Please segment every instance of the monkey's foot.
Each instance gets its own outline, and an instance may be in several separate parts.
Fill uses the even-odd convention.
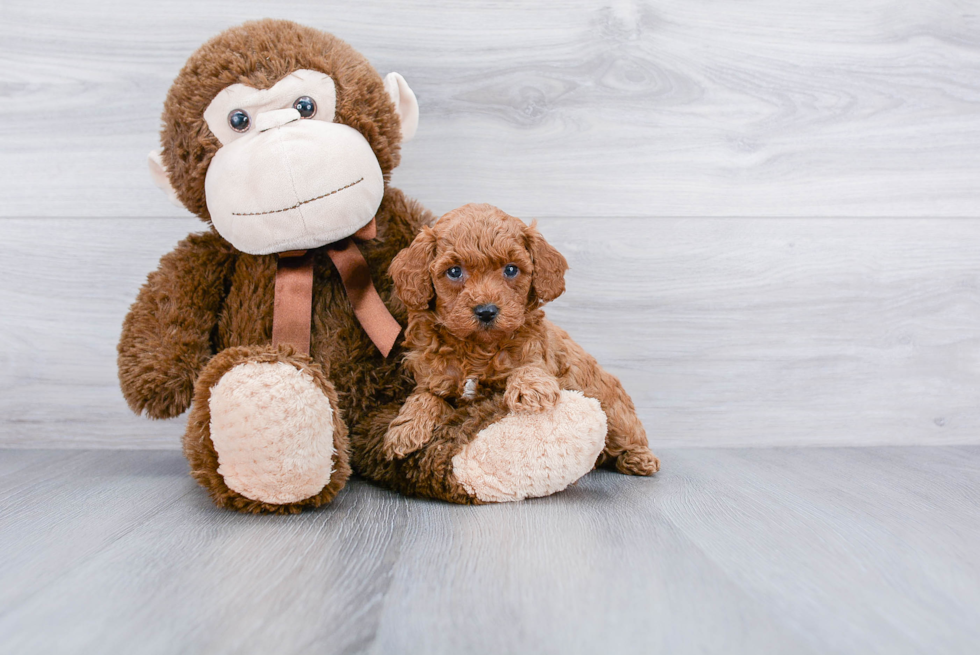
[[[549,495],[564,489],[590,471],[604,447],[607,428],[605,415],[598,401],[575,391],[562,391],[557,404],[545,412],[510,414],[484,429],[453,458],[453,474],[465,490],[483,502],[504,502]]]
[[[318,368],[310,364],[308,358],[285,351],[258,352],[254,349],[234,349],[218,354],[201,378],[184,445],[195,476],[209,491],[218,504],[246,511],[294,512],[307,505],[315,506],[333,499],[348,477],[346,431],[337,414],[335,392]]]
[[[238,365],[225,374],[210,392],[211,438],[218,455],[219,465],[217,470],[229,488],[250,499],[279,504],[299,501],[315,494],[324,487],[332,472],[333,440],[333,411],[327,398],[314,382],[311,375],[283,362],[271,363],[247,362]]]

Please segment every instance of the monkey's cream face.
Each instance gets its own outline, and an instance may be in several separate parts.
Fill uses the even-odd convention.
[[[203,115],[210,129],[222,145],[210,163],[204,183],[208,210],[215,229],[236,248],[253,255],[315,248],[350,236],[373,219],[380,205],[384,191],[383,173],[368,141],[356,129],[335,122],[336,89],[330,76],[311,70],[297,70],[267,90],[258,90],[239,83],[228,87],[216,96]]]

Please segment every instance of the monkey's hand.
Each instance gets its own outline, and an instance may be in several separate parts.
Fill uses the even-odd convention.
[[[382,452],[388,459],[403,458],[425,445],[432,437],[433,432],[445,413],[451,410],[445,400],[429,392],[417,392],[408,398],[400,410],[398,415],[390,424],[382,445]]]
[[[507,379],[504,399],[509,409],[514,412],[541,412],[553,408],[558,402],[561,391],[557,378],[539,367],[533,366],[527,366],[516,369]]]
[[[225,283],[235,261],[236,251],[215,233],[192,234],[179,244],[176,249],[162,258],[158,270],[150,274],[124,321],[118,349],[118,373],[123,394],[132,411],[155,418],[169,418],[182,414],[190,404],[197,376],[214,354],[210,339],[226,294]]]

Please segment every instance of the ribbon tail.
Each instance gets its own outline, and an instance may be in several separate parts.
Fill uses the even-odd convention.
[[[402,328],[391,314],[378,293],[370,276],[370,270],[365,259],[355,243],[350,237],[327,247],[328,254],[339,273],[356,317],[369,337],[383,355],[387,358]]]
[[[308,251],[287,252],[279,255],[275,284],[272,341],[274,347],[280,344],[290,344],[303,354],[309,354],[311,337],[312,292],[313,288],[313,254]]]

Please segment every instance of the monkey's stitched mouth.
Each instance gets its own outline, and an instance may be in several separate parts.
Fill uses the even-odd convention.
[[[355,181],[337,189],[313,198],[299,202],[289,207],[280,209],[261,212],[240,213],[232,212],[232,216],[254,216],[285,212],[315,201],[338,193],[354,186],[364,180],[363,177]]]

